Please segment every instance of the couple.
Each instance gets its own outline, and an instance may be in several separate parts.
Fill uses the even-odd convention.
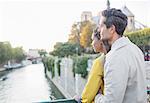
[[[82,93],[81,98],[78,97],[80,96],[75,96],[75,100],[81,103],[93,103],[91,102],[100,103],[146,103],[146,74],[144,66],[144,58],[143,54],[139,48],[134,44],[126,37],[123,36],[123,34],[127,25],[128,20],[126,15],[121,12],[121,10],[112,8],[112,9],[105,10],[102,12],[100,20],[98,29],[99,33],[93,33],[92,38],[93,42],[92,44],[96,52],[103,52],[103,54],[93,62],[93,65],[86,85]]]

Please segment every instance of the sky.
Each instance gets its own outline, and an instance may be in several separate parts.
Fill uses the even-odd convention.
[[[106,0],[0,0],[0,41],[9,41],[12,45],[14,47],[19,46],[23,46],[23,48],[26,52],[29,49],[34,49],[38,48],[41,49],[45,49],[48,51],[52,51],[53,47],[56,42],[65,42],[68,40],[68,36],[70,32],[72,24],[81,20],[81,13],[84,11],[91,11],[93,16],[97,16],[98,12],[104,10],[106,7]],[[135,19],[144,24],[150,27],[150,0],[110,0],[110,5],[111,7],[120,8],[125,5],[126,5],[135,16]]]

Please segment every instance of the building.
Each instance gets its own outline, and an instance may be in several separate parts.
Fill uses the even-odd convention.
[[[146,28],[146,26],[138,21],[134,19],[136,18],[135,17],[133,13],[125,6],[124,5],[121,9],[123,13],[127,15],[128,19],[128,24],[126,30],[129,31],[133,31],[141,29]],[[99,12],[97,16],[93,16],[91,21],[97,25],[98,25],[100,17],[99,13],[101,12]]]
[[[135,21],[135,17],[133,13],[128,9],[126,5],[124,6],[121,8],[120,8],[123,13],[128,17],[128,24],[126,30],[127,31],[134,31],[140,29],[142,29],[146,27],[145,25],[136,20]],[[87,20],[92,22],[96,24],[97,26],[100,18],[100,13],[102,12],[99,12],[97,16],[92,16],[92,13],[89,11],[84,11],[83,13],[82,11],[81,18],[82,23],[83,21],[87,21]],[[107,0],[107,5],[106,3],[107,9],[110,9],[110,4],[109,0]]]
[[[27,56],[32,58],[36,58],[40,57],[40,55],[38,51],[40,50],[37,49],[29,49],[28,54],[27,52]]]
[[[81,15],[81,22],[86,21],[92,21],[92,12],[88,11],[83,11]]]
[[[122,12],[128,17],[128,21],[127,30],[130,31],[134,31],[135,29],[135,25],[134,14],[125,6],[124,5],[121,9]]]
[[[41,60],[42,60],[40,56],[39,51],[38,49],[29,49],[28,53],[27,54],[27,60],[33,61],[31,62],[34,64],[41,62]]]

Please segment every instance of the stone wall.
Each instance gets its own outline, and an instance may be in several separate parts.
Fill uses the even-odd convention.
[[[55,58],[55,75],[53,79],[52,76],[51,72],[47,71],[47,75],[58,88],[58,90],[59,88],[61,92],[67,96],[64,97],[69,98],[71,98],[76,95],[81,95],[82,92],[86,83],[87,79],[88,78],[82,78],[80,74],[75,74],[75,77],[72,71],[73,69],[73,60],[69,58],[63,58],[61,59],[60,68],[61,72],[60,76],[58,75],[57,68],[56,64],[58,60],[58,58]],[[91,64],[87,64],[90,66],[91,66]],[[88,62],[91,63],[93,62]],[[89,66],[88,68],[90,68]]]
[[[82,92],[87,81],[87,78],[82,78],[80,74],[75,74],[75,78],[72,71],[73,67],[73,60],[69,58],[62,58],[61,63],[59,64],[61,64],[60,68],[61,72],[61,75],[59,76],[57,71],[57,67],[56,64],[58,60],[58,58],[56,58],[55,61],[55,74],[54,78],[52,78],[51,73],[52,72],[47,71],[47,74],[48,76],[52,81],[58,88],[66,98],[71,98],[76,95],[81,95]],[[148,85],[150,85],[150,62],[146,62],[147,84]],[[89,72],[92,65],[92,60],[90,60],[86,63],[88,63],[88,67],[87,69]]]

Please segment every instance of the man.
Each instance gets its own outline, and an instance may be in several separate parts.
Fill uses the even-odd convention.
[[[146,103],[146,80],[144,64],[144,58],[143,54],[139,48],[131,42],[128,38],[123,36],[124,31],[127,25],[127,16],[121,12],[121,10],[116,9],[112,9],[104,10],[100,19],[99,28],[101,36],[101,39],[108,42],[111,47],[111,49],[109,53],[107,53],[104,66],[104,94],[103,96],[100,92],[95,98],[95,102],[98,103]]]

